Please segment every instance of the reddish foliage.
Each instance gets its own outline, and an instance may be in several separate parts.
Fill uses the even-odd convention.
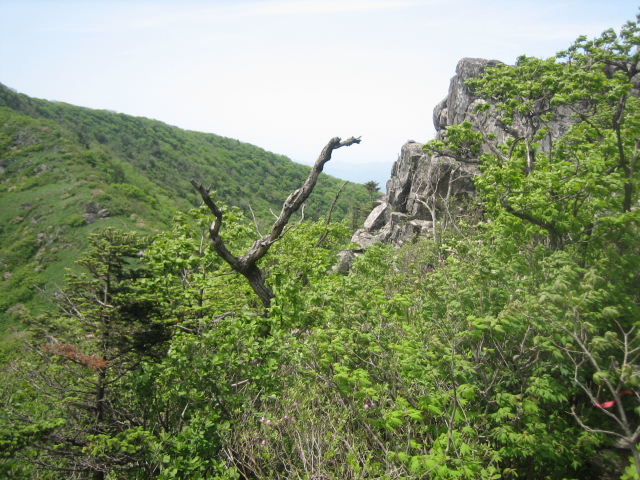
[[[96,370],[108,366],[108,361],[101,357],[96,355],[86,355],[78,348],[70,344],[45,344],[42,348],[46,351],[53,354],[63,356],[72,360],[92,370]]]

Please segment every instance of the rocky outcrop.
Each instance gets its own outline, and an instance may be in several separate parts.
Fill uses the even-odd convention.
[[[475,154],[464,152],[456,159],[447,156],[424,153],[422,144],[410,140],[402,147],[400,156],[393,165],[391,177],[387,183],[387,193],[369,215],[362,228],[353,235],[352,242],[360,245],[362,251],[376,242],[384,242],[399,246],[420,236],[435,236],[442,220],[470,212],[464,208],[475,195],[473,178],[479,174],[476,164],[479,156],[490,150],[486,144]],[[437,138],[443,141],[446,128],[470,120],[489,138],[495,137],[495,145],[505,141],[507,127],[499,124],[492,113],[479,116],[474,114],[477,106],[488,102],[474,95],[465,83],[468,79],[479,76],[486,68],[498,65],[500,61],[464,58],[457,65],[456,74],[451,80],[448,95],[434,108],[433,119]],[[548,151],[551,145],[551,139],[560,137],[566,133],[581,108],[590,109],[589,105],[578,104],[570,106],[553,106],[553,119],[543,125],[548,134],[540,141],[539,148],[543,151]],[[630,94],[640,98],[640,62],[617,66],[609,66],[606,74],[613,76],[617,70],[627,76],[632,86]],[[525,123],[509,123],[510,135],[525,139],[530,126]],[[532,104],[541,113],[549,108],[542,102]],[[341,263],[341,271],[347,271],[346,263]]]
[[[387,183],[387,193],[365,221],[364,228],[355,233],[351,240],[365,248],[378,241],[399,245],[420,236],[435,235],[437,226],[442,219],[455,217],[466,212],[464,207],[475,195],[473,178],[479,174],[477,167],[477,156],[490,150],[486,144],[474,157],[468,152],[455,159],[447,156],[425,153],[420,143],[409,141],[402,148],[400,156],[393,165],[390,179]],[[465,83],[468,79],[479,76],[488,67],[496,66],[500,61],[464,58],[457,65],[456,74],[451,80],[448,95],[434,108],[433,119],[437,138],[443,140],[447,127],[471,120],[489,137],[495,136],[495,141],[498,145],[506,139],[505,126],[500,126],[491,114],[479,117],[474,114],[477,106],[487,102],[472,93]],[[551,144],[545,139],[557,138],[566,133],[572,121],[572,116],[580,105],[572,105],[573,110],[562,106],[554,107],[553,120],[544,125],[549,134],[539,143],[542,150],[547,150]],[[640,85],[640,72],[630,80],[635,87]],[[508,127],[513,131],[529,127],[514,125]],[[634,87],[632,94],[638,94],[638,90]]]
[[[110,216],[108,209],[103,208],[101,209],[99,204],[95,203],[90,203],[86,205],[85,213],[81,215],[85,218],[85,224],[91,224],[95,222],[100,218],[106,218]]]
[[[468,119],[466,114],[472,111],[479,101],[482,102],[479,98],[474,96],[464,82],[470,78],[477,77],[483,72],[486,67],[494,66],[500,63],[498,60],[491,60],[464,58],[458,62],[456,69],[456,74],[451,80],[448,95],[435,108],[433,114],[433,120],[435,128],[438,133],[442,132],[447,126],[459,124]]]
[[[445,215],[453,215],[468,201],[474,197],[475,192],[472,178],[480,173],[474,165],[460,162],[450,157],[426,154],[422,149],[423,145],[411,140],[402,147],[400,155],[393,166],[390,179],[387,183],[387,193],[365,221],[364,228],[356,231],[351,241],[360,245],[365,249],[375,242],[386,242],[398,245],[413,240],[418,236],[429,236],[433,234],[435,223]],[[434,108],[433,119],[438,136],[442,135],[447,126],[458,124],[465,120],[479,102],[485,101],[474,96],[464,82],[468,79],[479,75],[488,66],[495,66],[498,61],[465,58],[458,63],[455,75],[451,81],[448,95]],[[500,135],[500,131],[496,127],[495,134]]]

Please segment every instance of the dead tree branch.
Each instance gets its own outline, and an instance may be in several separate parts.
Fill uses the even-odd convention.
[[[226,246],[219,232],[223,222],[223,213],[217,206],[211,197],[209,190],[195,180],[191,180],[192,184],[200,194],[203,200],[215,218],[209,229],[209,234],[212,244],[218,255],[230,265],[232,269],[241,274],[245,277],[262,302],[265,309],[268,310],[274,295],[272,291],[265,283],[264,276],[257,263],[268,251],[271,246],[281,238],[285,228],[291,217],[303,204],[311,194],[326,163],[330,160],[333,151],[342,147],[360,143],[360,138],[351,137],[343,142],[339,137],[334,137],[327,144],[322,151],[302,187],[290,194],[283,204],[282,209],[273,226],[271,232],[256,240],[247,253],[239,257],[232,254]]]

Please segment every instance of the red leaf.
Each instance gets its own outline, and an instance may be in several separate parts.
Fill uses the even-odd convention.
[[[596,401],[596,406],[600,408],[611,408],[614,404],[615,406],[615,401],[613,400],[611,401],[604,402],[602,403],[597,403]]]

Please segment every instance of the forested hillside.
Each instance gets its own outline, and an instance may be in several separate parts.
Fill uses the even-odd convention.
[[[11,323],[12,313],[21,303],[38,310],[43,307],[42,297],[35,295],[34,285],[46,288],[51,293],[64,283],[64,269],[70,267],[87,245],[87,237],[91,232],[110,227],[150,233],[171,228],[173,216],[200,204],[201,199],[189,182],[193,178],[210,186],[220,200],[243,211],[262,230],[272,223],[287,195],[301,185],[310,169],[286,158],[239,141],[210,134],[186,131],[159,122],[112,112],[92,110],[61,103],[29,98],[0,84],[0,333]],[[315,192],[303,214],[312,219],[326,215],[343,181],[322,174]],[[366,204],[369,197],[362,185],[346,184],[333,211],[334,220],[352,219],[352,207]]]
[[[582,37],[551,60],[521,56],[513,66],[494,63],[466,84],[478,98],[470,115],[424,146],[426,151],[461,162],[477,162],[476,198],[463,204],[448,196],[420,199],[439,211],[435,234],[395,247],[381,243],[371,244],[344,275],[333,271],[337,251],[348,247],[349,226],[325,221],[292,221],[275,236],[258,241],[249,221],[196,186],[206,205],[176,218],[171,229],[149,236],[111,229],[94,234],[66,288],[52,298],[60,313],[37,316],[21,313],[33,329],[20,356],[0,369],[0,474],[8,478],[39,479],[513,479],[640,479],[640,226],[638,158],[640,154],[640,27],[631,21],[616,34],[612,29],[593,41]],[[270,250],[244,272],[242,260],[266,249]],[[265,302],[252,286],[257,277],[271,294]]]

